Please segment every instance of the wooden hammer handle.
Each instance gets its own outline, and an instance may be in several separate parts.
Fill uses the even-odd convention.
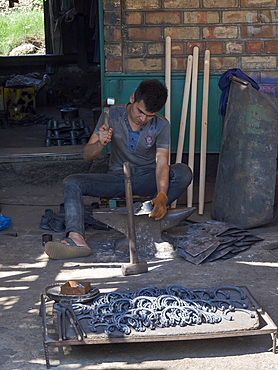
[[[123,166],[124,170],[125,187],[126,205],[127,209],[128,229],[129,243],[130,259],[130,263],[133,264],[137,264],[139,261],[138,257],[138,253],[136,243],[135,225],[134,214],[133,204],[132,187],[130,173],[130,163],[128,162],[124,162]]]

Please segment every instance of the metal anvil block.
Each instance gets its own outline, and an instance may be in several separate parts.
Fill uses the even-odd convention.
[[[177,225],[182,221],[186,219],[194,212],[195,208],[190,208],[188,207],[183,209],[169,209],[167,213],[162,219],[157,221],[147,215],[139,215],[134,217],[135,221],[135,226],[136,242],[139,254],[155,255],[156,251],[155,243],[163,243],[161,233],[166,230]],[[128,247],[128,229],[127,214],[118,213],[114,210],[104,209],[97,209],[99,210],[94,210],[93,215],[96,219],[121,232],[125,235],[127,240],[126,243]]]

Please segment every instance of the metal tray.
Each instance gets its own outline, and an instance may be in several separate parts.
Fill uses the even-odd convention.
[[[47,287],[46,286],[45,292],[48,298],[57,302],[64,299],[65,300],[69,300],[73,302],[85,303],[90,301],[97,297],[100,293],[98,288],[94,287],[92,287],[90,291],[87,293],[83,295],[70,295],[62,294],[60,293],[62,284],[57,283],[59,284],[54,284]]]

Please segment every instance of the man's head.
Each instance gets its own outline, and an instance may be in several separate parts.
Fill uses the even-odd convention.
[[[167,99],[168,93],[166,86],[162,83],[156,79],[151,79],[149,80],[143,80],[139,85],[136,90],[134,94],[134,102],[138,102],[143,101],[145,106],[146,110],[151,113],[155,113],[161,110],[165,104]]]

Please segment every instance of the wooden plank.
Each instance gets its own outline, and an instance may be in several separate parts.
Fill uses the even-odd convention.
[[[201,142],[200,163],[200,167],[199,190],[199,215],[203,215],[204,211],[205,193],[205,187],[206,165],[207,139],[207,128],[208,106],[209,84],[209,78],[210,56],[210,51],[206,49],[205,53],[204,68],[203,95],[202,111],[201,134]]]
[[[170,36],[167,36],[165,40],[165,83],[168,90],[168,95],[167,100],[165,106],[165,117],[169,122],[171,126],[171,40]],[[171,145],[171,138],[170,136],[169,153],[169,159],[168,161],[170,165]]]
[[[179,137],[178,138],[178,143],[176,159],[176,163],[181,163],[184,144],[184,139],[186,127],[188,105],[190,90],[192,71],[192,55],[189,55],[188,58],[187,63],[186,76],[184,88],[184,92],[183,99],[181,116],[180,125]],[[176,208],[177,199],[171,204],[171,208]]]
[[[199,48],[194,46],[193,53],[193,61],[192,80],[191,101],[190,124],[189,150],[189,155],[188,164],[191,170],[194,178],[194,166],[195,144],[195,138],[196,118],[196,114],[197,92],[197,88],[198,68]],[[193,200],[193,179],[187,190],[187,206],[192,208]]]

